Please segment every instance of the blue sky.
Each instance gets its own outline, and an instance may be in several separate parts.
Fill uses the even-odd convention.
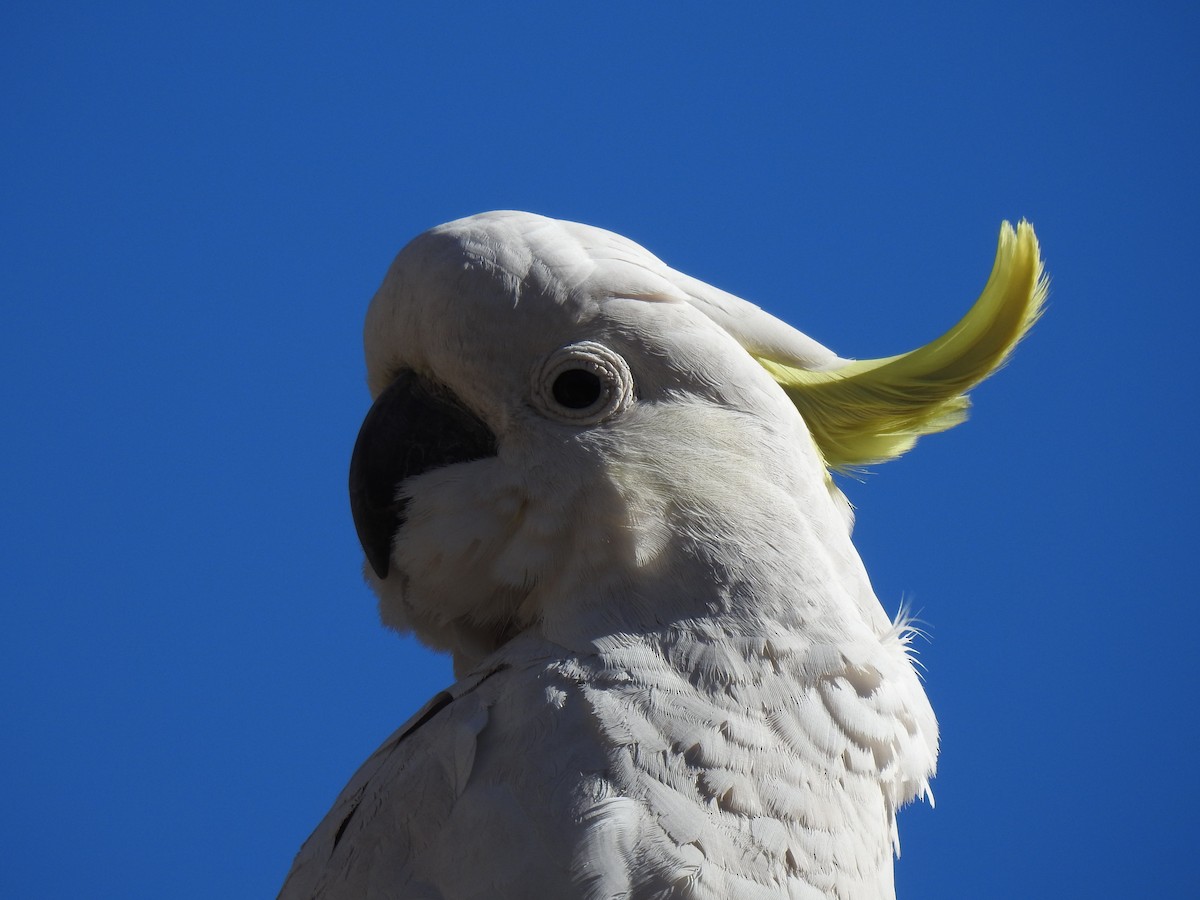
[[[909,597],[933,636],[920,650],[944,736],[936,804],[902,814],[901,897],[955,898],[1180,896],[1197,883],[1196,525],[1195,290],[1200,9],[1192,4],[1014,3],[1001,4],[556,4],[8,4],[0,15],[2,372],[5,398],[3,564],[7,577],[0,642],[3,897],[273,897],[295,851],[358,764],[451,675],[447,661],[378,626],[344,492],[349,452],[368,402],[361,356],[361,316],[395,251],[427,226],[490,208],[521,208],[607,227],[632,237],[676,267],[759,303],[846,356],[879,356],[914,348],[955,322],[986,280],[1001,219],[1034,221],[1053,280],[1049,311],[1007,369],[977,391],[972,421],[846,487],[859,511],[856,539],[885,607]]]

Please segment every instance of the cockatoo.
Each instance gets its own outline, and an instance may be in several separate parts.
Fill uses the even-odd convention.
[[[512,211],[486,213],[445,224],[417,237],[400,252],[366,314],[367,377],[373,399],[353,453],[350,480],[353,513],[384,623],[452,654],[457,682],[431,700],[363,765],[297,855],[282,898],[594,898],[839,898],[892,898],[897,809],[928,790],[939,748],[937,724],[910,655],[911,624],[885,614],[851,541],[852,511],[829,472],[894,458],[927,434],[963,421],[967,390],[999,367],[1039,314],[1047,289],[1031,226],[1002,227],[994,268],[980,298],[953,330],[917,351],[885,359],[851,362],[744,300],[675,271],[636,243],[594,227]]]

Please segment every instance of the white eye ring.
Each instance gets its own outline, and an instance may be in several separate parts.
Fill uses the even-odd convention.
[[[603,345],[591,340],[565,346],[551,353],[533,373],[532,386],[535,405],[550,418],[572,424],[587,425],[599,423],[625,410],[635,400],[632,374],[623,358]]]

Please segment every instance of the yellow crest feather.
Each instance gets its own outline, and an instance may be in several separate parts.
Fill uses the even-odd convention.
[[[779,383],[802,414],[826,460],[836,470],[893,459],[910,449],[921,435],[945,430],[965,420],[969,402],[965,392],[997,370],[1041,314],[1048,287],[1033,226],[1023,220],[1015,231],[1007,221],[1002,224],[994,266],[983,292],[969,311],[951,330],[932,342],[908,353],[881,359],[855,361],[834,369],[816,371],[794,367],[779,359],[755,357]]]

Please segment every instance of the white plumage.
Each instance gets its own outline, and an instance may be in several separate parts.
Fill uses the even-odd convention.
[[[674,271],[634,243],[602,230],[511,211],[454,221],[418,237],[398,256],[367,314],[368,381],[377,400],[356,447],[351,496],[385,623],[452,653],[459,681],[395,734],[362,767],[299,853],[281,898],[891,898],[897,808],[928,789],[937,754],[937,725],[908,655],[909,630],[884,614],[850,539],[851,511],[828,474],[821,429],[800,414],[808,382],[869,390],[881,369],[845,360],[751,304]],[[1024,291],[1025,316],[970,384],[992,371],[1034,317],[1044,289],[1034,242],[1031,274],[996,271]],[[1017,262],[1033,237],[1025,225],[1000,241]],[[935,399],[958,402],[964,385],[955,382]],[[943,414],[925,432],[953,424]]]

